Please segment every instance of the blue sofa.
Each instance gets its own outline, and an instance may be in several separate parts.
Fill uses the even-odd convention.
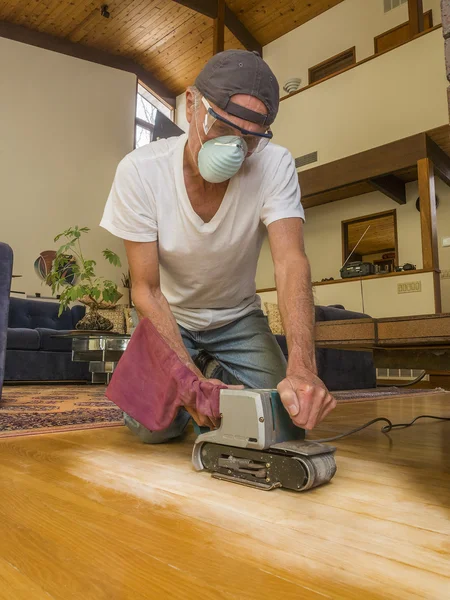
[[[316,348],[316,357],[318,374],[330,391],[376,388],[376,371],[371,353],[367,352],[340,350],[324,348]],[[367,318],[369,315],[346,310],[340,305],[333,306],[315,306],[315,313],[316,322]],[[288,358],[287,342],[285,336],[277,335],[277,340],[286,358]]]
[[[0,397],[1,399],[4,376],[7,339],[7,332],[8,314],[10,298],[10,290],[13,261],[13,252],[9,245],[0,242]]]
[[[75,329],[75,325],[85,314],[85,306],[76,306],[65,311],[58,317],[59,304],[55,302],[48,302],[11,297],[10,300],[8,321],[5,372],[5,381],[43,381],[90,380],[89,363],[74,363],[71,359],[72,339],[52,337],[57,333]]]

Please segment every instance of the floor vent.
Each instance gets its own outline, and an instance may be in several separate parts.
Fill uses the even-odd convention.
[[[305,166],[318,161],[318,152],[316,151],[296,158],[295,161],[295,167],[297,168]]]
[[[423,371],[419,370],[411,369],[398,369],[376,368],[377,379],[402,380],[412,380],[420,376]],[[429,376],[425,376],[424,379],[425,381],[429,380]]]

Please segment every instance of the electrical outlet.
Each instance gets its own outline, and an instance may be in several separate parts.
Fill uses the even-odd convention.
[[[441,279],[450,279],[450,270],[442,270],[441,273]]]
[[[442,238],[442,246],[445,247],[449,247],[450,245],[450,237],[444,237],[446,238]]]
[[[421,281],[412,281],[414,282],[400,283],[398,285],[398,294],[417,292],[421,292]]]

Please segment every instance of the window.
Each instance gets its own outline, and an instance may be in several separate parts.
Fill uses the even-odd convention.
[[[351,254],[350,262],[357,261],[369,262],[378,267],[379,272],[391,272],[398,264],[398,251],[397,232],[396,211],[392,210],[342,222],[343,258],[343,264]]]
[[[154,140],[154,132],[158,114],[159,113],[172,120],[172,110],[165,104],[155,96],[141,84],[139,82],[137,93],[136,116],[135,145],[136,149]]]
[[[408,2],[408,0],[383,0],[384,2],[384,13],[388,12],[397,7]]]
[[[356,57],[355,46],[309,69],[309,84],[315,83],[324,79],[331,75],[335,74],[352,65],[356,64]]]
[[[389,50],[407,42],[412,39],[409,25],[409,21],[408,21],[396,27],[374,38],[375,50],[375,54]],[[427,31],[433,27],[433,22],[432,9],[424,13],[424,30]]]

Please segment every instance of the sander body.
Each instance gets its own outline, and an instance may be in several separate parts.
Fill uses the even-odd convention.
[[[270,490],[281,487],[296,491],[304,491],[329,482],[337,471],[334,457],[335,447],[305,440],[305,430],[294,425],[277,392],[273,390],[227,390],[221,390],[220,397],[221,424],[218,429],[209,431],[198,436],[193,449],[192,461],[196,471],[207,470],[215,478],[245,485],[264,490]]]

